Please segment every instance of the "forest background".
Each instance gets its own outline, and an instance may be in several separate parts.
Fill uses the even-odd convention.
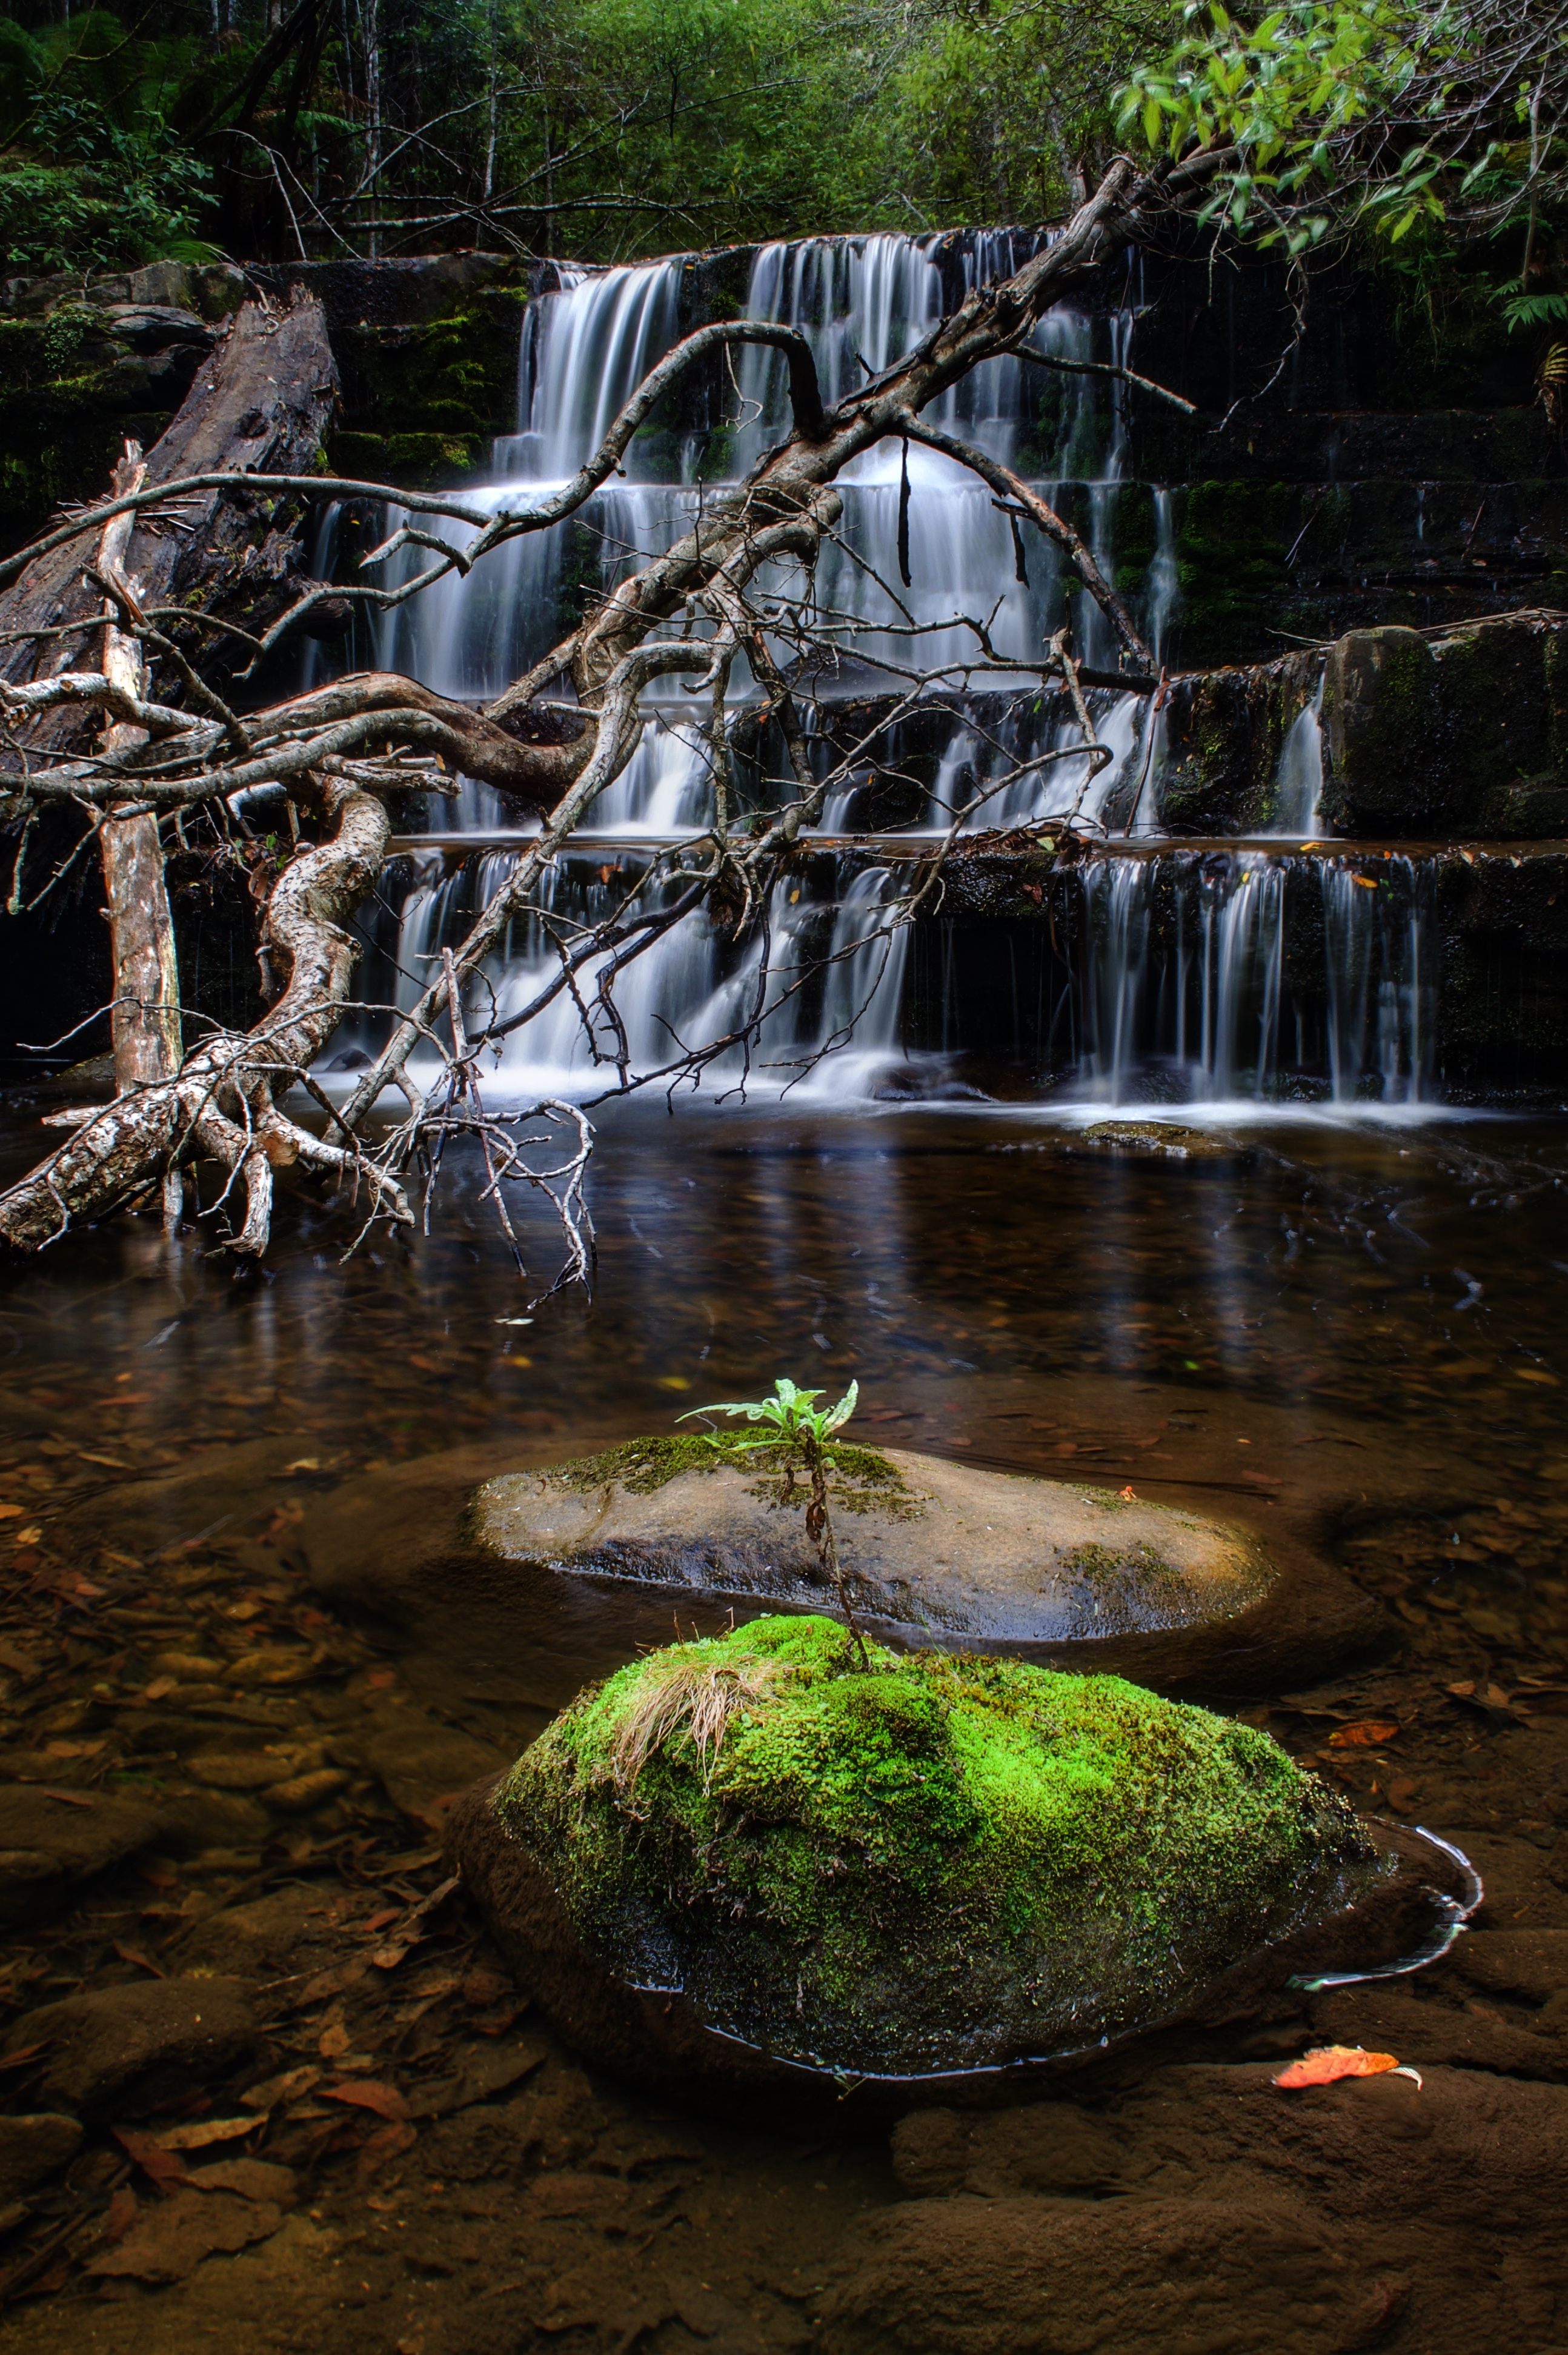
[[[1568,321],[1563,251],[1568,5],[1542,0],[1523,12],[1494,0],[1299,0],[1265,13],[1147,0],[161,0],[121,13],[21,0],[0,25],[0,238],[18,274],[118,269],[151,259],[261,261],[487,248],[604,261],[793,234],[1047,221],[1070,212],[1119,148],[1146,157],[1224,149],[1203,213],[1216,228],[1298,254],[1351,239],[1395,278],[1401,307],[1435,314],[1435,301],[1496,304],[1499,334]]]

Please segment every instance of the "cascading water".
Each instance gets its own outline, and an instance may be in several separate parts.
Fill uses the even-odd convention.
[[[1319,809],[1323,781],[1321,714],[1326,672],[1319,677],[1315,695],[1302,709],[1284,738],[1275,779],[1275,834],[1284,837],[1304,838],[1319,833]]]
[[[1416,1101],[1428,1075],[1420,891],[1406,889],[1399,923],[1345,869],[1323,868],[1316,922],[1327,946],[1319,1014],[1303,1015],[1287,943],[1306,879],[1287,862],[1179,864],[1143,855],[1095,861],[1074,880],[1089,960],[1050,1020],[1074,1050],[1049,1057],[1054,1076],[1097,1101],[1223,1102],[1302,1091],[1343,1100]],[[640,435],[620,476],[568,524],[510,543],[468,577],[450,579],[387,621],[378,657],[455,695],[493,695],[569,626],[573,601],[670,545],[718,480],[736,479],[789,429],[783,357],[753,346],[737,356],[738,421]],[[1000,652],[1027,657],[1067,615],[1060,555],[1031,531],[1023,561],[986,485],[938,453],[887,442],[844,470],[842,522],[818,561],[816,603],[840,619],[845,692],[882,682],[867,655],[908,658],[912,621],[924,665],[979,664],[977,640],[961,617],[985,617]],[[853,1093],[919,1083],[901,1040],[908,934],[880,913],[908,871],[822,856],[773,895],[766,1013],[752,1049],[717,1051],[712,1076]],[[920,756],[906,765],[906,834],[943,831],[971,804],[966,829],[1011,828],[1069,806],[1112,836],[1156,837],[1165,719],[1149,696],[1093,694],[1097,734],[1112,756],[1093,776],[1059,698],[1020,698],[1010,679],[959,667],[927,711]],[[582,464],[644,374],[683,332],[683,257],[627,269],[572,272],[528,308],[520,354],[518,432],[497,442],[493,482],[468,496],[491,511],[533,503]],[[1009,232],[916,239],[885,235],[765,245],[752,260],[745,312],[804,331],[830,402],[899,357],[975,285],[1009,275],[1035,244]],[[1173,496],[1128,486],[1122,406],[1091,373],[1054,374],[1011,358],[986,364],[933,405],[932,420],[1011,464],[1077,520],[1107,576],[1116,576],[1115,522],[1128,496],[1151,498],[1154,553],[1142,581],[1142,624],[1156,661],[1165,661],[1179,594]],[[507,1038],[500,1079],[508,1091],[598,1092],[620,1065],[641,1076],[729,1039],[757,1015],[761,954],[700,913],[681,920],[616,982],[614,1016],[588,1033],[572,991],[562,989]],[[674,686],[653,698],[640,748],[550,881],[544,913],[515,929],[481,994],[514,1018],[559,982],[562,940],[613,905],[606,855],[634,862],[712,822],[709,745]],[[515,853],[495,850],[455,877],[427,861],[408,899],[396,957],[406,1000]],[[1298,837],[1318,828],[1319,690],[1287,736],[1277,783],[1277,831]],[[1067,360],[1127,360],[1133,314],[1095,317],[1058,305],[1036,329],[1036,346]],[[1075,648],[1094,667],[1114,668],[1117,650],[1097,607],[1076,598]],[[493,795],[464,786],[454,826],[481,837],[510,823]],[[835,794],[823,814],[826,835],[849,833],[865,808],[859,783]],[[898,512],[906,464],[909,585],[897,579]],[[824,1050],[829,1077],[804,1078]]]
[[[1433,980],[1426,951],[1431,872],[1413,859],[1387,859],[1375,878],[1336,861],[1254,853],[1097,859],[1083,875],[1077,970],[1062,986],[1051,1028],[1072,1047],[1063,1078],[1086,1099],[1117,1104],[1308,1101],[1393,1107],[1426,1102],[1432,1093]]]

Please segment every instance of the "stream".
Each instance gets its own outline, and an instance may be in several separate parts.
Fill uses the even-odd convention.
[[[527,1294],[464,1166],[433,1238],[342,1257],[342,1224],[291,1197],[266,1270],[251,1273],[133,1218],[81,1239],[7,1284],[1,1732],[6,1776],[66,1812],[129,1794],[162,1811],[158,1843],[99,1882],[79,1913],[13,1941],[4,1997],[18,2014],[69,1995],[196,1972],[244,1980],[266,2025],[260,2094],[178,2097],[149,2123],[254,2181],[159,2199],[110,2104],[69,2169],[13,2218],[11,2335],[26,2350],[132,2347],[154,2302],[159,2349],[202,2348],[248,2313],[248,2346],[453,2351],[535,2344],[834,2348],[869,2291],[840,2251],[857,2218],[871,2234],[980,2172],[993,2196],[1084,2197],[1082,2140],[1118,2137],[1112,2190],[1159,2189],[1157,2105],[1197,2059],[1267,2084],[1264,2061],[1319,2035],[1412,2045],[1436,2090],[1477,2069],[1558,2074],[1547,2017],[1442,1965],[1419,1993],[1345,1990],[1279,2021],[1112,2069],[1078,2096],[972,2126],[991,2156],[931,2157],[932,2118],[826,2144],[675,2116],[581,2069],[520,2002],[443,1876],[438,1829],[453,1792],[509,1760],[577,1689],[661,1635],[609,1590],[566,1620],[511,1604],[421,1641],[343,1599],[313,1527],[380,1466],[424,1458],[437,1482],[586,1451],[788,1370],[837,1391],[857,1379],[866,1435],[1001,1467],[1105,1482],[1306,1537],[1386,1604],[1388,1639],[1350,1676],[1309,1692],[1232,1700],[1363,1806],[1458,1840],[1489,1881],[1481,1928],[1568,1927],[1568,1598],[1561,1127],[1513,1120],[1278,1118],[1213,1132],[1215,1157],[1128,1157],[1028,1110],[728,1111],[632,1104],[606,1120],[592,1186],[601,1252],[596,1299],[567,1295],[520,1324]],[[1225,2181],[1226,2134],[1188,2102],[1183,2199]],[[1354,2217],[1368,2268],[1398,2256],[1414,2228],[1386,2202]],[[1519,2116],[1510,2180],[1550,2151]],[[36,1106],[13,1102],[5,1143],[19,1167]],[[556,1245],[543,1217],[523,1237],[541,1271]],[[244,2212],[204,2264],[219,2200]],[[1245,2323],[1262,2290],[1245,2280],[1222,2301]],[[1377,1747],[1332,1746],[1343,1724],[1378,1726]],[[367,1508],[354,1546],[397,1543]],[[1074,2295],[1098,2312],[1109,2257]],[[182,2200],[210,2236],[178,2242]]]

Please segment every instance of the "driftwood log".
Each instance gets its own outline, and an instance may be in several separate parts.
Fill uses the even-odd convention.
[[[286,311],[253,302],[242,306],[198,372],[181,409],[146,458],[145,488],[201,474],[246,472],[297,476],[315,467],[338,386],[322,305],[303,296]],[[292,602],[301,587],[298,536],[259,512],[263,495],[249,487],[182,493],[167,512],[143,507],[117,555],[118,569],[140,584],[142,609],[242,611],[260,620]],[[97,650],[86,627],[70,634],[64,625],[94,622],[104,613],[104,590],[87,577],[93,551],[79,538],[40,555],[0,598],[0,679],[14,687],[81,670]],[[28,752],[55,751],[83,741],[95,715],[71,704],[39,716],[26,733]]]

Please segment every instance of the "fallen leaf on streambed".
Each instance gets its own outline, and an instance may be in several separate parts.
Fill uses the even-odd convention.
[[[132,2160],[141,2168],[160,2192],[172,2195],[185,2181],[185,2169],[178,2157],[163,2149],[150,2135],[119,2127],[111,2130]]]
[[[1370,2052],[1363,2049],[1336,2045],[1309,2050],[1301,2059],[1290,2064],[1271,2080],[1276,2086],[1287,2089],[1330,2083],[1343,2079],[1382,2074],[1400,2067],[1395,2055]]]
[[[298,2197],[297,2179],[293,2170],[280,2164],[249,2158],[217,2161],[192,2172],[188,2179],[191,2187],[205,2192],[229,2191],[255,2202],[274,2202],[285,2208],[296,2204]]]
[[[115,1940],[112,1950],[122,1959],[147,1972],[154,1977],[163,1978],[168,1977],[164,1968],[141,1949]]]
[[[394,2087],[372,2081],[368,2083],[355,2083],[322,2089],[319,2098],[365,2108],[387,2120],[398,2123],[408,2122],[409,2112],[406,2098]]]
[[[149,2283],[168,2283],[185,2279],[209,2254],[235,2252],[278,2231],[283,2220],[283,2211],[274,2202],[249,2200],[228,2191],[202,2193],[187,2187],[134,2221],[119,2245],[100,2255],[85,2269],[90,2275],[130,2278]]]
[[[1379,1747],[1397,1737],[1401,1729],[1395,1721],[1380,1720],[1364,1720],[1340,1726],[1330,1737],[1330,1747],[1334,1748]]]
[[[188,2124],[155,2129],[149,2138],[166,2151],[198,2149],[256,2131],[259,2121],[254,2115],[198,2120]]]
[[[122,2186],[112,2194],[104,2222],[105,2233],[111,2242],[117,2243],[123,2238],[139,2213],[139,2204],[133,2192],[127,2187]]]
[[[248,2108],[260,2113],[268,2112],[281,2104],[298,2098],[318,2083],[323,2073],[319,2069],[307,2065],[295,2068],[260,2083],[240,2095],[241,2102]]]

